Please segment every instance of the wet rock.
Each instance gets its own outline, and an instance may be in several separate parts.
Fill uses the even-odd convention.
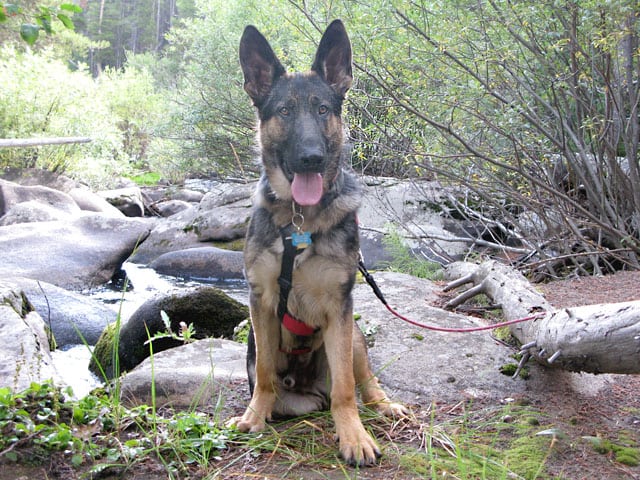
[[[135,263],[148,264],[161,255],[170,252],[205,246],[212,246],[206,242],[230,241],[243,238],[246,232],[251,212],[250,192],[252,187],[234,184],[207,194],[198,205],[191,207],[158,222],[147,239],[136,251],[130,260]]]
[[[23,278],[15,278],[10,280],[21,289],[30,303],[43,320],[54,336],[56,347],[59,348],[75,344],[82,344],[95,345],[105,327],[116,320],[117,313],[100,303],[80,294],[62,289],[46,282]]]

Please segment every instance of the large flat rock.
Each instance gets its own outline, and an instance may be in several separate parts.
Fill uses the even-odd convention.
[[[0,227],[0,249],[3,253],[0,265],[0,279],[18,276],[44,281],[63,288],[79,290],[101,285],[110,280],[114,273],[149,233],[150,229],[149,223],[143,219],[119,218],[108,217],[98,214],[87,214],[75,218],[70,221],[61,221],[26,223],[4,226]]]
[[[369,356],[373,369],[392,397],[410,403],[428,404],[432,402],[442,402],[459,401],[464,398],[501,399],[524,392],[527,387],[525,381],[513,379],[500,373],[499,368],[506,363],[513,363],[513,350],[492,338],[489,332],[463,333],[448,333],[429,331],[406,323],[392,315],[375,296],[367,284],[358,284],[354,290],[354,312],[361,314],[360,325],[365,332],[372,332]],[[397,273],[381,272],[374,276],[389,304],[402,315],[419,322],[444,327],[473,327],[481,324],[470,317],[449,312],[430,306],[440,288],[432,282]]]

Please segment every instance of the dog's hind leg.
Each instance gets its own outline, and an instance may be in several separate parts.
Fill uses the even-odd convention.
[[[336,432],[339,439],[339,447],[342,457],[349,463],[353,465],[373,465],[381,455],[379,448],[373,438],[367,433],[362,424],[357,410],[353,361],[353,350],[352,339],[353,333],[351,308],[342,318],[336,318],[329,322],[324,333],[324,338],[331,375],[331,411],[336,427]]]
[[[408,412],[407,408],[402,404],[393,402],[389,399],[380,385],[376,376],[372,373],[369,362],[365,338],[359,327],[354,322],[353,343],[353,363],[355,380],[361,394],[362,402],[367,406],[373,408],[380,413],[387,416],[396,417],[405,416]]]

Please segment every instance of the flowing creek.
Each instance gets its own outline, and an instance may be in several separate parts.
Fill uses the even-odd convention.
[[[127,262],[123,265],[123,269],[126,274],[127,291],[124,291],[124,281],[119,286],[110,286],[85,292],[88,297],[103,303],[119,313],[122,322],[126,322],[135,311],[147,300],[160,293],[168,293],[193,288],[200,285],[211,285],[219,288],[232,298],[248,305],[248,289],[244,280],[228,281],[213,281],[209,279],[193,279],[187,280],[170,276],[160,275],[150,268]],[[88,370],[92,346],[80,345],[70,345],[52,352],[53,362],[58,372],[65,382],[72,387],[75,397],[81,398],[89,393],[92,389],[102,385],[102,381]]]

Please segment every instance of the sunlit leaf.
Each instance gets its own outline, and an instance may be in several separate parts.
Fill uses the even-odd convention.
[[[60,9],[63,10],[76,13],[81,13],[83,9],[79,6],[71,3],[64,3],[59,6]]]
[[[51,24],[51,14],[47,11],[41,15],[37,17],[37,20],[40,25],[44,31],[48,34],[52,34],[53,32]]]
[[[69,29],[73,30],[74,28],[74,24],[70,17],[66,15],[59,13],[58,12],[57,17],[63,24],[67,29]]]

